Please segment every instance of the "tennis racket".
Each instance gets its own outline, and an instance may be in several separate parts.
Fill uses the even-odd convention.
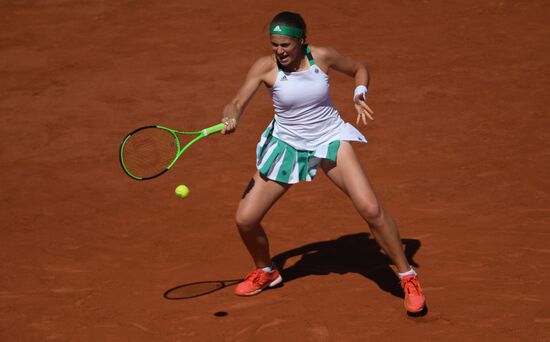
[[[209,294],[217,291],[229,286],[235,285],[244,280],[242,279],[235,279],[233,280],[207,281],[203,281],[186,284],[178,286],[169,290],[164,293],[164,298],[174,300],[183,299],[188,299],[197,297]]]
[[[147,180],[155,178],[163,174],[170,169],[187,149],[199,140],[211,134],[219,132],[224,128],[224,124],[222,123],[194,132],[180,131],[161,126],[147,126],[139,128],[127,134],[122,141],[119,150],[119,158],[123,171],[130,177],[136,180]],[[194,136],[190,142],[183,146],[179,137],[182,136]]]

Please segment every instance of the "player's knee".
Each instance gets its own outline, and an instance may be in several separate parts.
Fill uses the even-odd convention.
[[[363,200],[356,204],[357,209],[362,217],[369,222],[376,222],[381,218],[382,214],[382,209],[377,201],[373,202],[371,201]]]
[[[247,211],[238,211],[236,215],[235,216],[235,222],[237,226],[241,231],[245,232],[250,230],[257,226],[258,222],[257,218],[253,215],[250,213],[245,212]]]

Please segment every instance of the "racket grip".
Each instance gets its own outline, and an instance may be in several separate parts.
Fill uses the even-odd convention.
[[[206,128],[202,131],[205,136],[208,135],[219,132],[224,128],[224,123],[219,123],[219,124]]]

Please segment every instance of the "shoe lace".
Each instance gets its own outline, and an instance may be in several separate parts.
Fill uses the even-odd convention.
[[[421,295],[422,293],[419,283],[416,277],[411,277],[403,280],[403,287],[406,292],[410,294],[414,294]]]
[[[262,274],[264,273],[261,269],[257,269],[248,273],[245,279],[247,281],[251,281],[252,283],[256,283],[260,282]]]
[[[260,269],[257,269],[257,270],[249,272],[244,280],[252,282],[254,284],[258,284],[262,285],[269,280],[269,276],[267,273]]]

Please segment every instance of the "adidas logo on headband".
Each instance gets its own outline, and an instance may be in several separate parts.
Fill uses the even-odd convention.
[[[304,30],[298,28],[282,25],[271,25],[270,28],[270,33],[273,34],[285,35],[296,38],[303,38],[304,36]]]

